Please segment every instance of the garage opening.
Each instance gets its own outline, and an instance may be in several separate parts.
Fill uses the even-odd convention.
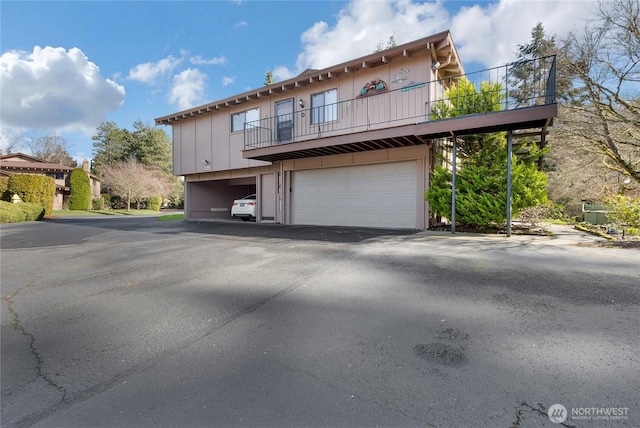
[[[418,199],[417,190],[417,161],[405,161],[399,162],[297,171],[292,171],[291,202],[291,224],[350,226],[383,227],[388,228],[416,228],[418,215],[417,204]]]
[[[256,193],[256,176],[239,178],[215,180],[211,181],[189,182],[186,183],[187,200],[186,215],[187,219],[232,219],[231,214],[231,208],[233,200],[241,198],[250,194]]]

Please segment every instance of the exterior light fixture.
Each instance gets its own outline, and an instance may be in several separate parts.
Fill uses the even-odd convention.
[[[436,71],[440,66],[441,65],[439,61],[435,61],[437,62],[433,63],[431,67],[433,71]]]
[[[304,101],[301,99],[299,99],[299,107],[302,109],[304,109]]]
[[[209,161],[205,159],[204,158],[201,162],[202,164],[206,166],[207,165],[209,165]]]

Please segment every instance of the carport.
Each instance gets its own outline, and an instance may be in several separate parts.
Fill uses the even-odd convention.
[[[256,179],[256,175],[238,178],[197,181],[187,181],[185,184],[185,199],[190,202],[185,204],[185,208],[188,207],[185,212],[187,219],[231,219],[230,210],[234,199],[238,199],[250,194],[257,192]]]
[[[231,207],[234,200],[255,193],[258,199],[257,221],[276,221],[277,214],[276,210],[277,190],[277,172],[263,170],[249,175],[230,178],[213,178],[209,175],[204,174],[196,178],[188,177],[185,183],[185,215],[188,220],[209,219],[231,219]]]

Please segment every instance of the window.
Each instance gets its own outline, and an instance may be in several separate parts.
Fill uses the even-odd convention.
[[[232,115],[232,127],[231,131],[236,132],[243,131],[245,123],[249,123],[259,120],[259,108],[253,109],[238,113]],[[257,123],[251,125],[253,126],[257,126]]]
[[[333,89],[328,91],[317,94],[311,96],[311,107],[312,111],[311,124],[317,124],[337,120],[337,89]]]
[[[57,180],[61,180],[64,179],[64,174],[59,172],[48,172],[45,174],[48,178],[49,177],[53,178]]]

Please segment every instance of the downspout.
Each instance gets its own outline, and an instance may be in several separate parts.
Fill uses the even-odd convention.
[[[451,133],[453,141],[452,156],[452,194],[451,223],[451,234],[455,234],[456,214],[456,185],[457,155],[456,136],[452,131]]]
[[[507,230],[507,237],[511,237],[511,217],[512,209],[511,205],[512,187],[512,156],[513,152],[512,135],[513,133],[510,129],[507,133],[508,155],[507,164],[507,198],[506,202]]]

